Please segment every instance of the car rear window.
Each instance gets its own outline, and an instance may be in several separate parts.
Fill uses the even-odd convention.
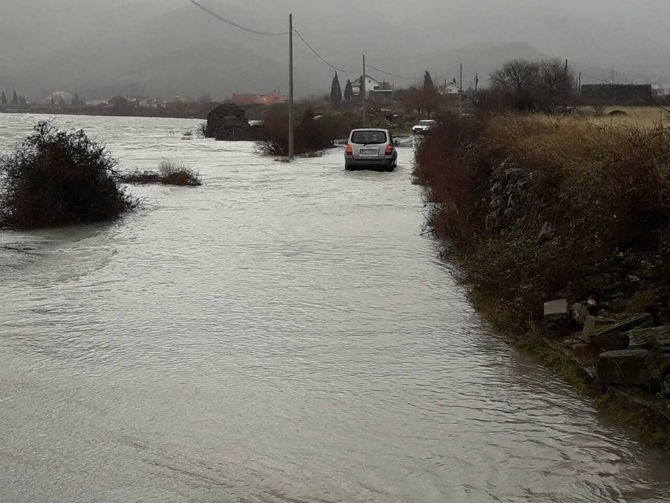
[[[381,144],[386,143],[387,139],[386,133],[383,131],[356,131],[352,134],[351,141],[352,143],[361,144]]]

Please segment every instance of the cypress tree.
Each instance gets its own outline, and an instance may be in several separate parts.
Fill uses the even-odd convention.
[[[342,99],[342,93],[340,83],[337,73],[336,71],[332,81],[330,97],[332,106],[335,108],[339,107]]]
[[[351,79],[347,79],[346,86],[345,84],[344,97],[345,101],[350,102],[353,97],[353,91],[352,84],[350,80]]]
[[[12,104],[17,104],[19,103],[19,99],[16,90],[13,91]]]
[[[433,88],[434,86],[430,73],[426,70],[424,76],[424,90],[428,90]]]
[[[3,90],[0,95],[0,104],[5,105],[7,104],[7,98],[5,93],[4,90]]]

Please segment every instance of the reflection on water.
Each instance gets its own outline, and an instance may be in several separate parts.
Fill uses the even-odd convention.
[[[410,148],[401,148],[398,169],[392,173],[344,172],[340,150],[289,165],[255,155],[252,144],[179,139],[181,131],[197,126],[197,120],[61,117],[58,123],[82,128],[107,144],[126,169],[154,169],[162,158],[174,159],[202,172],[204,184],[201,188],[131,187],[145,202],[143,210],[110,224],[41,231],[0,233],[0,501],[505,501],[663,501],[670,491],[670,479],[663,454],[643,447],[631,434],[597,413],[591,404],[535,363],[506,346],[474,312],[442,264],[430,239],[421,235],[423,208],[420,189],[410,183]],[[0,116],[0,150],[24,136],[36,118],[16,114]]]

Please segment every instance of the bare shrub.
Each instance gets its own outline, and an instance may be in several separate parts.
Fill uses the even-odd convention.
[[[307,109],[297,120],[295,125],[294,150],[296,155],[313,152],[332,147],[334,139],[345,137],[356,124],[352,122],[349,114],[341,114],[315,115],[311,109]],[[288,115],[286,109],[278,107],[268,110],[264,118],[264,124],[261,132],[263,140],[257,144],[260,153],[267,155],[288,155]]]
[[[417,182],[427,186],[430,200],[438,205],[431,218],[434,230],[441,235],[456,235],[463,236],[471,232],[470,221],[474,211],[474,206],[477,196],[477,188],[488,168],[480,164],[477,157],[476,148],[483,130],[481,119],[474,117],[462,117],[452,114],[446,114],[439,119],[437,127],[428,135],[416,154],[416,167],[414,173]]]
[[[188,168],[183,164],[168,160],[162,160],[159,165],[159,170],[162,184],[187,186],[197,186],[201,185],[201,181],[199,174]]]
[[[49,122],[40,122],[33,129],[33,133],[19,145],[13,153],[0,159],[0,226],[24,229],[113,220],[137,204],[119,186],[119,175],[116,169],[117,163],[108,153],[105,147],[90,140],[83,130],[67,132],[59,130]]]
[[[188,168],[183,164],[168,160],[164,160],[159,163],[159,172],[149,171],[134,171],[121,176],[124,183],[147,184],[157,183],[166,185],[189,186],[200,186],[202,183],[199,174]]]

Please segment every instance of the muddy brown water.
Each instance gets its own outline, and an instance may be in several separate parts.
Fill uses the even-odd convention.
[[[383,501],[387,502],[578,501],[665,501],[670,493],[670,475],[665,454],[644,446],[635,435],[532,360],[509,347],[473,309],[422,229],[425,217],[421,189],[411,184],[411,148],[400,148],[399,167],[394,173],[344,172],[341,149],[289,165],[255,155],[253,144],[180,139],[184,130],[197,127],[198,122],[173,119],[58,117],[59,125],[85,128],[90,135],[106,143],[125,169],[154,169],[162,158],[179,160],[200,171],[205,185],[199,188],[131,187],[132,193],[143,199],[145,208],[114,223],[53,230],[0,233],[0,502],[72,502]],[[0,115],[0,150],[26,135],[38,118],[26,115]]]

